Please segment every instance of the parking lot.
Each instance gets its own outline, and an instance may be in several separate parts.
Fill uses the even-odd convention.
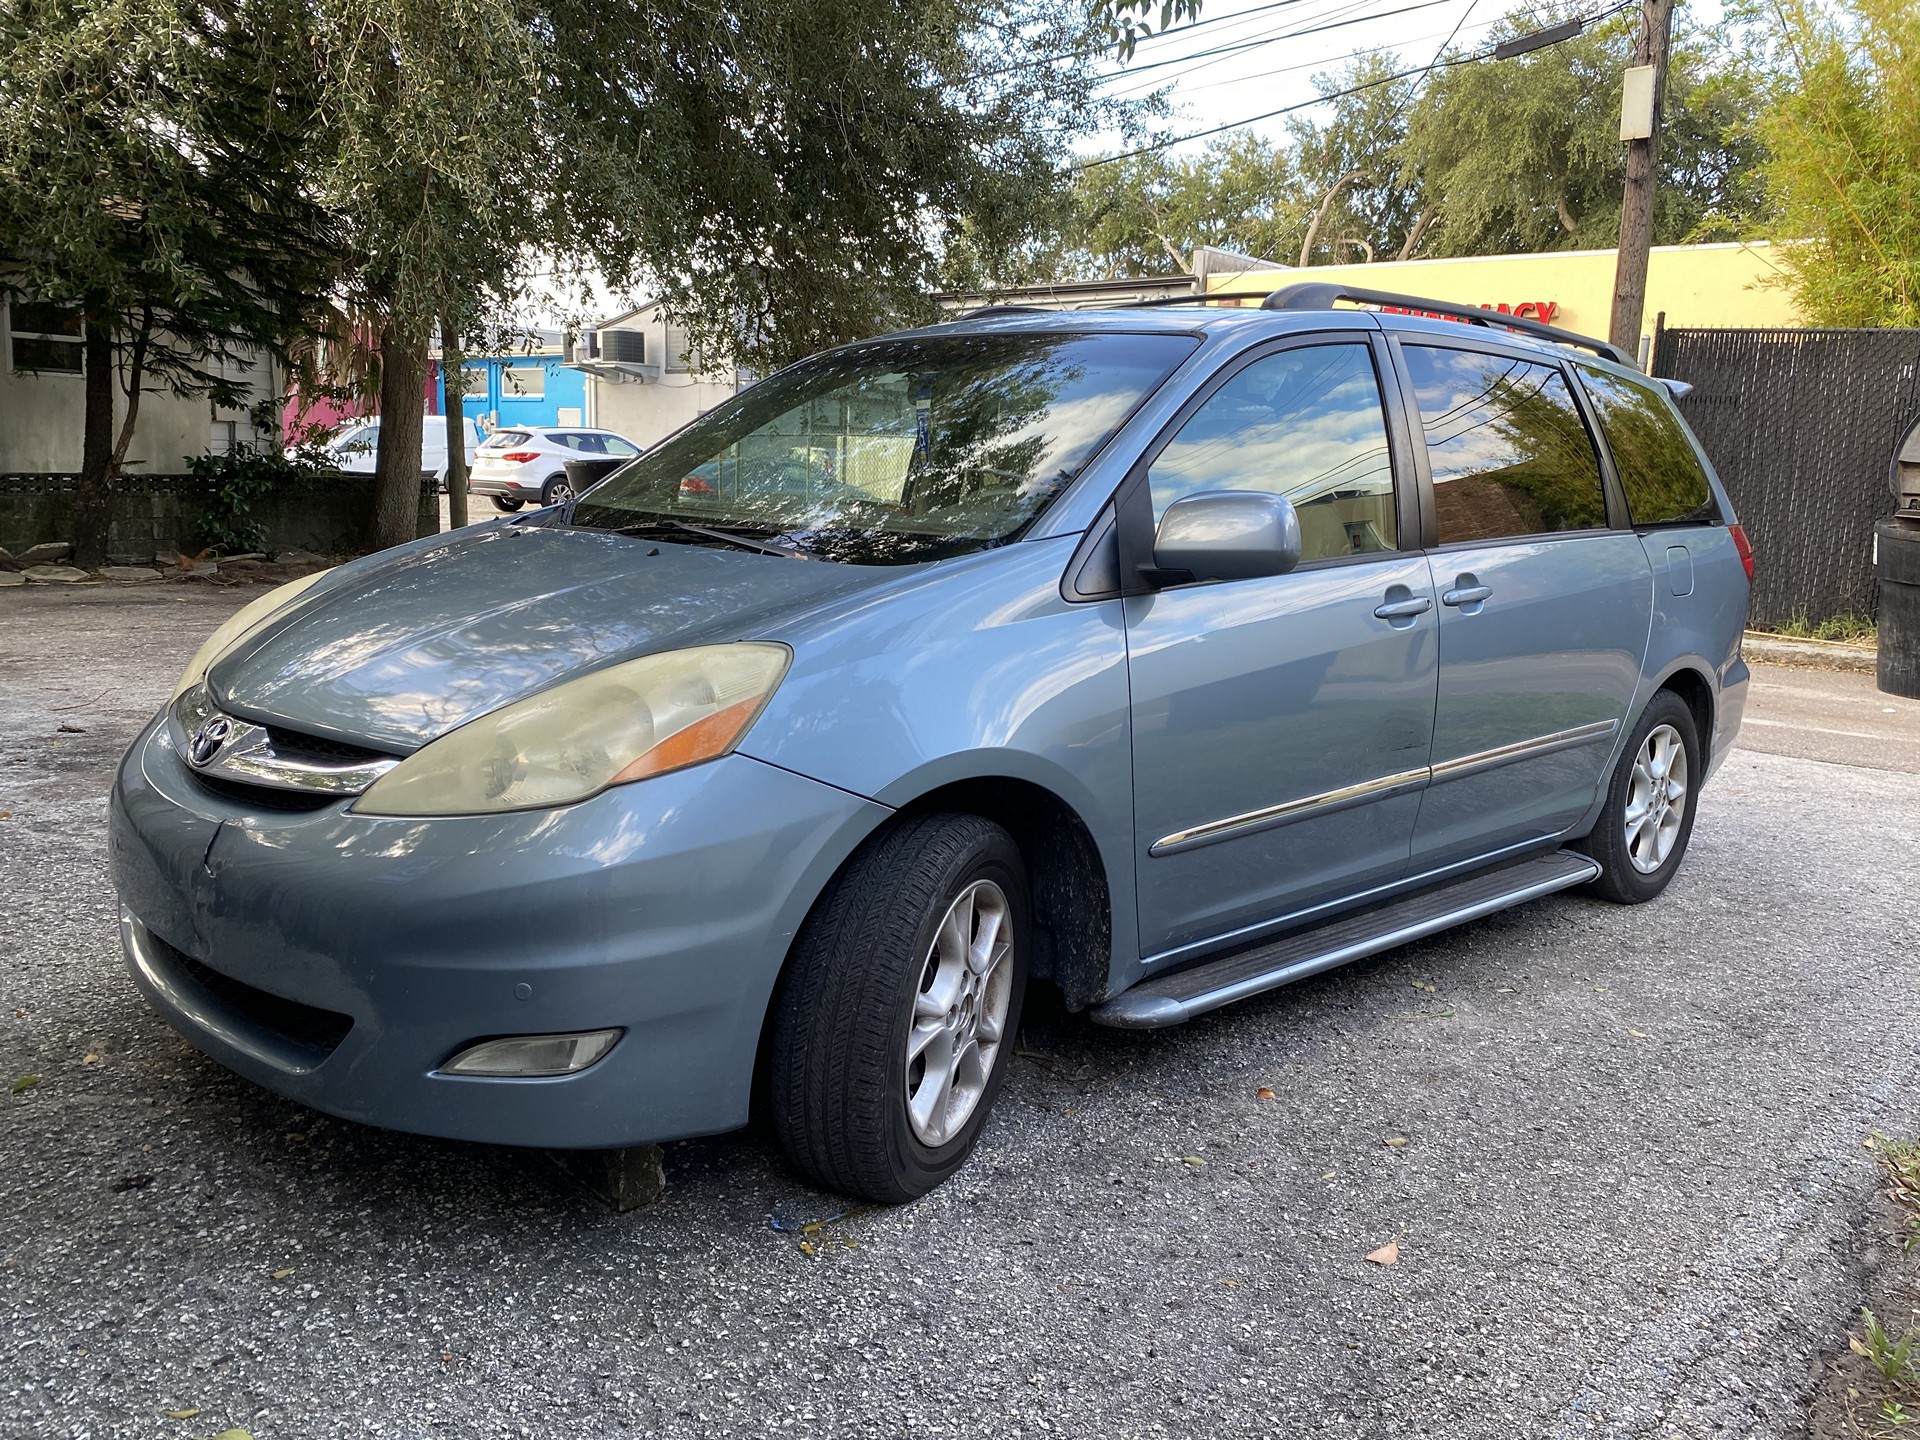
[[[13,589],[0,599],[0,1078],[0,1239],[0,1434],[73,1437],[332,1436],[1797,1436],[1823,1361],[1859,1307],[1877,1173],[1865,1139],[1920,1130],[1920,953],[1911,919],[1920,900],[1920,705],[1877,694],[1869,676],[1761,669],[1742,745],[1705,793],[1689,861],[1664,899],[1634,910],[1559,895],[1163,1033],[1108,1032],[1038,1003],[982,1149],[956,1179],[915,1206],[854,1211],[793,1181],[758,1132],[669,1146],[667,1200],[631,1216],[607,1214],[539,1154],[414,1139],[317,1116],[230,1076],[170,1034],[122,976],[103,847],[110,768],[208,631],[257,591],[184,585]],[[1363,1258],[1391,1240],[1400,1254],[1389,1268]]]

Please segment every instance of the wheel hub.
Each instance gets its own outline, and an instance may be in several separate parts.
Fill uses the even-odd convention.
[[[922,965],[920,987],[914,999],[905,1050],[907,1115],[916,1136],[929,1147],[945,1144],[960,1132],[977,1108],[999,1057],[1011,995],[1013,941],[1007,897],[997,884],[982,879],[964,888],[944,914]]]

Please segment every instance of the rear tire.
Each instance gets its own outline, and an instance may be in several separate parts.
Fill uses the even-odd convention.
[[[880,1203],[899,1203],[923,1196],[957,1170],[970,1154],[1007,1069],[1019,1023],[1030,934],[1027,879],[1019,850],[1005,830],[977,816],[949,813],[911,818],[857,854],[829,886],[800,932],[773,1005],[768,1107],[781,1147],[796,1170],[823,1187]]]
[[[492,502],[497,509],[504,512],[511,512],[518,511],[525,503],[523,499],[496,495],[492,497]]]
[[[543,506],[550,506],[571,499],[574,493],[570,484],[564,476],[549,477],[543,488],[541,502]]]
[[[1586,892],[1615,903],[1638,904],[1661,895],[1679,868],[1688,845],[1704,771],[1695,719],[1689,706],[1674,691],[1662,690],[1653,697],[1624,744],[1611,779],[1603,812],[1593,831],[1576,846],[1601,864],[1603,873],[1585,887]]]

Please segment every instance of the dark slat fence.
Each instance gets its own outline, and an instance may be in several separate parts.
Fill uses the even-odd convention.
[[[1873,524],[1893,509],[1887,473],[1893,446],[1920,409],[1920,330],[1810,329],[1661,329],[1655,338],[1652,373],[1685,381],[1696,388],[1678,403],[1720,474],[1757,554],[1752,623],[1781,625],[1800,613],[1815,621],[1846,613],[1872,615],[1878,597],[1871,553]]]

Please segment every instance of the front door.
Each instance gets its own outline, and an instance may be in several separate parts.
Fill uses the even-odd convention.
[[[1419,417],[1438,533],[1429,557],[1438,600],[1440,677],[1430,787],[1421,800],[1413,847],[1414,873],[1552,839],[1572,825],[1592,804],[1630,715],[1649,638],[1652,576],[1644,548],[1615,503],[1613,527],[1595,448],[1565,369],[1552,361],[1468,344],[1402,343],[1401,352]]]
[[[1232,937],[1250,937],[1279,918],[1399,877],[1405,868],[1429,754],[1437,683],[1436,607],[1425,556],[1400,544],[1408,525],[1380,382],[1386,352],[1375,341],[1359,338],[1301,343],[1263,353],[1228,374],[1197,401],[1146,471],[1155,525],[1173,500],[1206,490],[1263,490],[1292,497],[1301,520],[1304,558],[1295,572],[1272,578],[1184,585],[1125,601],[1133,720],[1137,896],[1143,955],[1149,965],[1168,963]]]

